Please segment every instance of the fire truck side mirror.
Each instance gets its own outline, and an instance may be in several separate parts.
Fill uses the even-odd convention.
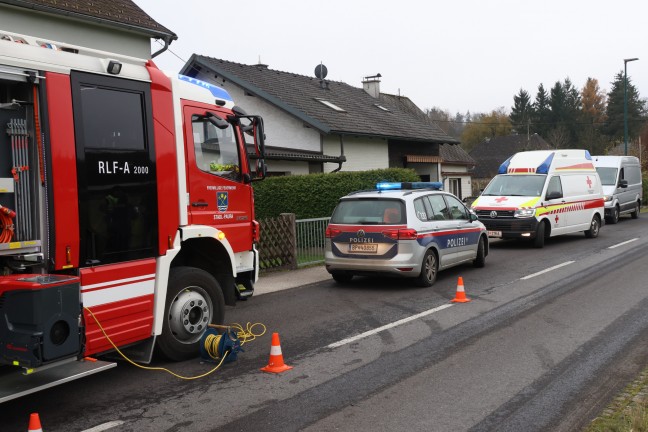
[[[229,123],[224,119],[217,115],[211,112],[207,112],[207,117],[208,121],[216,127],[220,129],[226,129],[229,127]]]
[[[255,146],[260,157],[262,160],[265,156],[265,135],[262,118],[258,116],[254,118],[253,123],[254,130],[253,133]]]
[[[254,178],[251,179],[255,181],[261,180],[265,178],[267,173],[267,167],[264,160],[262,159],[257,159],[255,165],[255,174]]]

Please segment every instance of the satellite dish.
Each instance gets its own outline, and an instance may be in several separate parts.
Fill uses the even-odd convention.
[[[318,65],[317,65],[314,72],[316,77],[322,80],[327,76],[327,71],[328,73],[326,66],[322,64]]]

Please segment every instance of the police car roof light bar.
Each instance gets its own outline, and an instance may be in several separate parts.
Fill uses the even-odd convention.
[[[442,190],[442,182],[381,182],[376,184],[376,189],[380,191],[393,190],[404,190],[421,189],[425,189]]]

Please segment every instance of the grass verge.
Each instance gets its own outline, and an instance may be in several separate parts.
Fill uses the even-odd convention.
[[[583,432],[648,432],[648,367],[638,376],[639,377],[623,390]]]

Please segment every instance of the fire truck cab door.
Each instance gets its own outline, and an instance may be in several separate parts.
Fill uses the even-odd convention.
[[[247,172],[248,164],[244,144],[237,128],[225,120],[226,115],[215,110],[207,111],[199,107],[184,106],[184,121],[187,185],[189,196],[188,218],[190,224],[214,226],[225,233],[227,239],[235,252],[252,250],[252,190],[250,184],[245,182],[243,173]],[[217,121],[208,119],[212,113],[218,116]]]

